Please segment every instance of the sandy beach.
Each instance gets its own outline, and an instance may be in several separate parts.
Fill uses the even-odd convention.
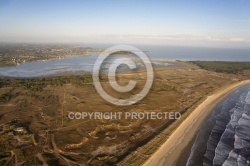
[[[224,98],[233,91],[240,87],[250,83],[250,80],[245,80],[231,85],[221,89],[213,94],[209,96],[181,123],[171,135],[167,141],[159,147],[159,148],[144,164],[144,166],[173,166],[177,165],[177,160],[178,161],[182,159],[179,158],[188,155],[185,151],[188,149],[185,147],[190,146],[190,142],[195,138],[196,134],[200,128],[206,118],[212,111],[215,106]],[[178,166],[180,166],[179,162]]]

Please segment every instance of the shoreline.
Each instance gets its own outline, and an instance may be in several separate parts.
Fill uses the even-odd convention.
[[[187,160],[189,156],[188,152],[190,151],[190,145],[192,148],[192,141],[194,140],[197,133],[201,126],[204,122],[206,118],[210,115],[213,110],[213,108],[227,96],[231,93],[238,88],[250,83],[250,80],[246,80],[238,82],[233,84],[223,87],[207,97],[206,99],[193,110],[173,132],[171,135],[158,149],[142,166],[156,166],[154,165],[163,166],[165,165],[174,166],[181,163],[177,161],[181,158],[183,166],[186,159]]]

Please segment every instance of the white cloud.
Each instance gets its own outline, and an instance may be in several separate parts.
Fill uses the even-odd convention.
[[[247,40],[243,38],[231,38],[228,40],[235,42],[247,42]]]
[[[248,40],[244,38],[238,37],[220,37],[206,36],[182,35],[162,35],[164,36],[156,35],[126,35],[122,36],[117,36],[117,38],[122,39],[151,39],[164,40],[168,40],[185,41],[204,41],[221,42],[248,42]]]

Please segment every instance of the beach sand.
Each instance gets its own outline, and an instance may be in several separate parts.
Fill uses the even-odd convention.
[[[198,131],[206,118],[212,111],[215,106],[224,98],[232,92],[238,88],[245,85],[250,83],[250,80],[245,80],[226,87],[221,89],[213,94],[209,96],[194,110],[190,114],[175,130],[167,140],[164,144],[162,144],[159,148],[144,164],[144,166],[173,166],[177,165],[180,166],[185,165],[188,157],[190,153],[190,148],[192,147],[192,143]]]

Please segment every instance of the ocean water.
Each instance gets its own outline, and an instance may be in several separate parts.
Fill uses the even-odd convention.
[[[47,76],[55,74],[64,72],[68,72],[72,73],[80,71],[92,72],[93,70],[94,65],[98,57],[98,55],[93,55],[91,56],[71,56],[64,59],[54,59],[46,61],[41,61],[28,63],[24,63],[17,66],[11,67],[6,67],[0,68],[0,76],[15,77],[23,78],[34,77]],[[111,55],[113,56],[107,58],[101,65],[101,71],[105,71],[109,70],[111,64],[114,64],[114,60],[121,58],[126,58],[124,62],[127,60],[127,63],[130,64],[133,62],[136,64],[137,70],[146,66],[143,63],[140,59],[134,55]],[[159,60],[151,60],[152,67],[153,66],[166,66],[170,65],[167,62]],[[122,64],[117,68],[118,72],[120,71],[124,71],[129,70],[128,66],[124,64]]]
[[[63,59],[56,59],[45,61],[41,61],[28,63],[24,63],[17,66],[11,67],[6,67],[0,68],[0,74],[1,76],[20,77],[30,77],[45,76],[54,74],[59,72],[63,72],[70,71],[72,72],[84,70],[84,71],[88,71],[92,70],[94,62],[95,62],[96,58],[96,56],[73,56]]]
[[[149,51],[146,53],[151,60],[154,65],[169,65],[165,62],[155,61],[157,60],[199,60],[232,61],[250,61],[250,49],[243,49],[221,48],[212,48],[190,47],[181,47],[159,46],[154,46],[138,45],[136,47],[143,51]],[[71,56],[67,58],[63,59],[58,59],[50,60],[42,62],[36,62],[26,63],[13,67],[8,67],[0,68],[0,76],[21,77],[31,77],[46,76],[62,72],[69,72],[84,71],[91,72],[98,56],[99,55],[93,54],[90,56]],[[108,48],[109,46],[105,46],[94,46],[100,48]]]
[[[152,58],[170,59],[181,60],[199,60],[218,61],[250,61],[250,49],[246,49],[226,48],[215,48],[195,47],[184,47],[156,46],[150,46],[152,47],[148,47],[149,52],[149,56]]]
[[[132,45],[143,51],[148,51],[148,56],[153,59],[159,59],[180,60],[198,60],[219,61],[250,61],[250,49],[248,48],[223,48],[201,47],[195,47],[179,46],[175,46],[153,45]],[[93,45],[93,47],[99,47],[104,49],[112,46],[114,46],[110,44],[108,45]]]
[[[201,166],[199,165],[208,166],[250,166],[250,84],[237,90],[225,99],[214,109],[212,114],[207,119],[204,123],[199,132],[192,147],[191,152],[186,166]]]

